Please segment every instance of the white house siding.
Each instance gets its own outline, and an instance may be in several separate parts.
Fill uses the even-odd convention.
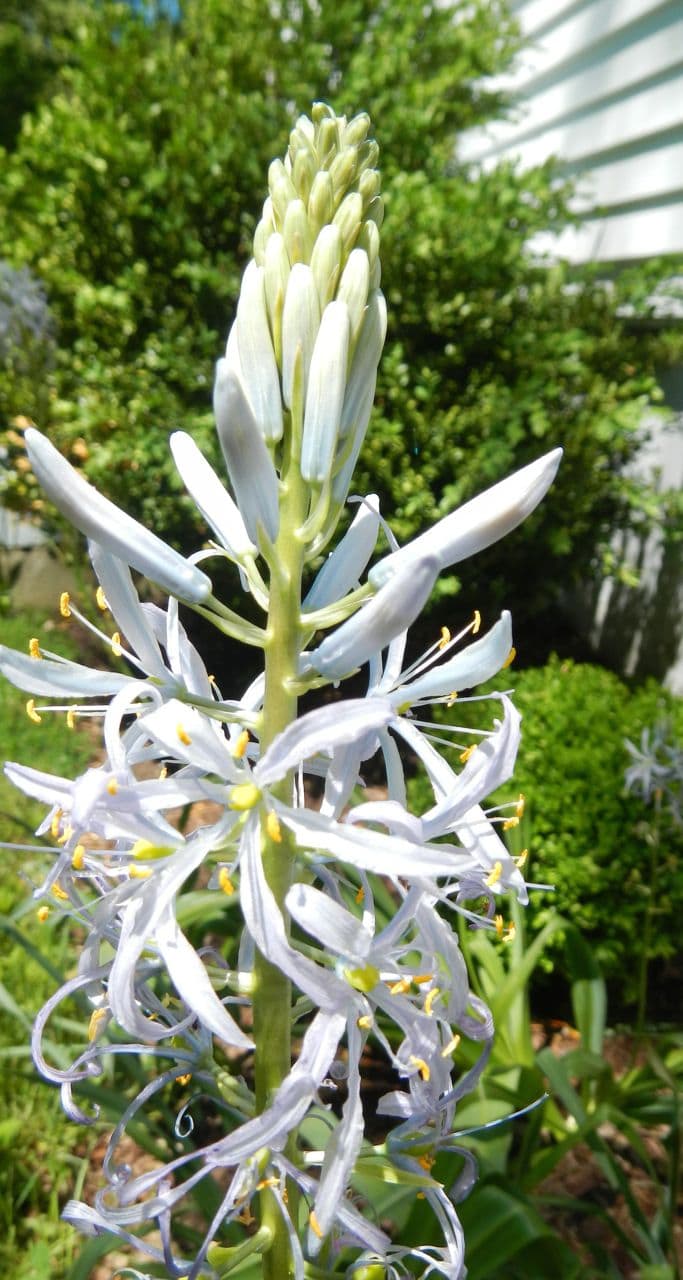
[[[516,108],[509,117],[464,135],[458,147],[458,160],[488,169],[507,159],[529,168],[554,155],[562,175],[576,179],[575,211],[581,215],[580,225],[557,236],[536,236],[531,248],[575,263],[604,262],[606,271],[642,259],[683,254],[683,0],[511,0],[527,44],[509,73],[492,83],[512,96]],[[641,572],[642,586],[636,593],[607,580],[597,587],[588,627],[596,648],[628,674],[656,673],[674,691],[683,695],[683,582],[680,546],[670,548],[654,537],[642,545],[628,538],[623,549]],[[671,374],[669,402],[675,414],[666,426],[654,421],[652,443],[638,461],[642,473],[657,471],[667,487],[683,484],[683,368]]]

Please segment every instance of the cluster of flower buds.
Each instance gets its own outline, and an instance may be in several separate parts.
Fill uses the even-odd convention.
[[[364,114],[348,122],[322,105],[296,123],[287,158],[269,169],[269,190],[215,388],[215,413],[229,489],[184,432],[170,440],[178,470],[216,541],[186,559],[90,487],[36,430],[26,432],[28,453],[43,490],[87,538],[97,587],[98,622],[64,595],[60,605],[127,665],[112,672],[61,659],[33,638],[25,655],[0,646],[0,672],[29,694],[28,714],[102,718],[102,761],[73,780],[13,762],[5,767],[12,783],[48,807],[40,831],[51,862],[36,895],[80,924],[85,938],[76,974],[50,1000],[35,1023],[34,1058],[76,1120],[89,1122],[76,1097],[79,1083],[97,1077],[111,1055],[134,1054],[157,1066],[113,1130],[95,1205],[71,1202],[65,1215],[87,1233],[113,1232],[176,1279],[223,1278],[253,1254],[270,1280],[339,1273],[356,1280],[437,1274],[455,1280],[464,1274],[463,1239],[455,1205],[473,1178],[467,1155],[458,1187],[445,1188],[431,1173],[438,1153],[457,1150],[457,1103],[476,1084],[490,1051],[493,1029],[488,1009],[471,993],[453,919],[504,934],[499,896],[512,891],[523,903],[528,885],[500,835],[521,811],[485,808],[486,797],[512,774],[519,737],[519,717],[505,686],[483,699],[497,714],[476,731],[430,712],[505,671],[514,653],[507,611],[481,636],[479,614],[406,664],[407,633],[442,570],[489,546],[522,521],[544,496],[558,468],[559,449],[526,466],[401,548],[381,518],[376,496],[363,498],[340,544],[320,563],[345,503],[351,474],[367,427],[385,329],[378,251],[381,212],[376,148]],[[403,1247],[392,1242],[353,1187],[358,1170],[366,1180],[399,1181],[425,1197],[444,1235],[441,1246]],[[179,602],[264,655],[264,671],[225,699],[180,622]],[[138,1125],[180,1082],[193,1088],[179,1116],[168,1161],[137,1173],[116,1157],[128,1125]],[[184,890],[199,869],[218,909],[242,914],[231,951],[193,945],[182,927]],[[50,1060],[44,1035],[53,1011],[75,995],[90,1005],[83,1047],[69,1066]],[[390,1135],[380,1144],[364,1134],[361,1063],[368,1041],[393,1067],[394,1080],[378,1103]],[[205,564],[215,555],[232,561],[262,627],[215,597]],[[331,691],[325,704],[297,717],[297,696],[339,683],[363,667],[368,672],[365,698]],[[192,1257],[177,1223],[188,1213],[195,1238],[198,1218],[191,1198],[207,1181],[214,1212]],[[410,812],[404,766],[408,756],[425,772],[432,798],[424,813]],[[386,798],[363,797],[360,778],[369,759],[384,766]],[[192,1136],[192,1115],[210,1107],[224,1127],[202,1146]],[[211,817],[192,831],[179,831],[174,813],[209,800]],[[166,609],[139,599],[132,568],[169,593]],[[345,1103],[337,1116],[320,1100],[323,1084],[345,1076]],[[322,1150],[300,1133],[313,1118],[329,1135]],[[306,807],[306,774],[321,782],[321,809]],[[255,1049],[257,1084],[253,1090],[241,1065]],[[458,1057],[462,1037],[476,1046],[465,1067]],[[290,1037],[299,1047],[290,1070]]]

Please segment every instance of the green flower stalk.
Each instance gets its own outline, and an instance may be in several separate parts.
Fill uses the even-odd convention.
[[[184,432],[170,441],[178,471],[216,541],[186,560],[87,485],[37,430],[26,433],[29,458],[47,494],[88,538],[103,619],[97,626],[64,595],[61,610],[96,634],[129,668],[115,675],[57,658],[32,638],[27,655],[0,648],[0,672],[32,695],[26,708],[34,721],[50,711],[103,719],[102,763],[72,780],[9,762],[8,779],[48,808],[39,832],[49,843],[50,866],[36,892],[76,920],[85,939],[77,970],[40,1012],[32,1035],[34,1059],[76,1121],[89,1122],[74,1096],[80,1082],[98,1076],[111,1052],[142,1055],[157,1068],[127,1107],[108,1144],[104,1186],[91,1205],[71,1201],[64,1216],[87,1233],[113,1232],[175,1280],[221,1280],[251,1257],[267,1280],[344,1276],[349,1280],[390,1280],[435,1274],[454,1280],[464,1277],[464,1242],[455,1204],[473,1181],[469,1156],[458,1186],[447,1191],[430,1172],[440,1151],[457,1151],[456,1104],[476,1083],[491,1050],[493,1027],[489,1010],[471,992],[452,917],[463,913],[472,926],[503,933],[497,897],[512,890],[523,903],[528,887],[498,833],[505,812],[483,808],[485,797],[511,775],[519,740],[519,717],[505,688],[485,700],[497,714],[487,730],[433,724],[428,710],[506,669],[514,653],[508,612],[478,639],[479,614],[404,666],[407,632],[444,568],[492,544],[532,512],[553,480],[561,452],[557,449],[479,496],[402,549],[381,520],[376,494],[361,499],[346,535],[320,565],[339,521],[370,416],[387,318],[380,286],[379,235],[383,212],[375,144],[366,114],[348,121],[320,103],[294,126],[287,156],[269,167],[267,198],[214,389],[215,422],[232,492]],[[357,1172],[422,1193],[442,1233],[439,1247],[393,1243],[353,1190]],[[201,867],[218,900],[239,898],[241,927],[237,954],[224,960],[193,946],[179,925],[177,905],[185,884]],[[181,603],[263,654],[263,672],[229,699],[208,675],[180,620]],[[171,1158],[138,1175],[116,1158],[128,1124],[141,1125],[167,1089],[191,1082],[193,1093],[179,1114]],[[88,1000],[92,1009],[82,1050],[68,1067],[50,1061],[46,1031],[53,1010],[76,993]],[[363,1054],[368,1043],[387,1057],[396,1079],[378,1103],[390,1132],[380,1145],[365,1136],[361,1094]],[[218,600],[206,568],[216,555],[230,561],[263,621],[258,626]],[[434,801],[422,815],[408,811],[403,761],[407,750],[427,774]],[[186,836],[170,820],[173,811],[208,799],[218,806],[218,818]],[[354,803],[363,765],[374,757],[387,776],[387,799]],[[224,1131],[198,1149],[185,1122],[208,1102]],[[139,601],[131,566],[171,593],[166,610]],[[197,1237],[197,1214],[187,1206],[198,1189],[215,1209],[192,1256],[185,1241]],[[321,1087],[345,1076],[347,1093],[338,1115],[320,1101]],[[361,668],[367,672],[366,696],[350,698],[333,689]],[[300,1126],[314,1116],[329,1135],[322,1151],[307,1145]],[[462,1035],[481,1047],[475,1065],[463,1071],[456,1056]],[[319,813],[305,806],[305,775],[323,782]],[[299,697],[328,685],[324,705],[299,715]],[[451,767],[438,750],[450,732],[462,767]],[[242,1059],[254,1052],[254,1089],[243,1078]],[[369,570],[382,529],[390,548]],[[396,910],[382,918],[388,894]]]

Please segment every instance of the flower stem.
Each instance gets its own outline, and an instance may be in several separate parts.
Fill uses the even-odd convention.
[[[265,688],[261,745],[263,751],[297,716],[297,696],[293,686],[298,672],[301,638],[301,584],[303,565],[303,545],[294,533],[301,521],[306,494],[298,469],[292,466],[282,486],[280,510],[280,530],[271,561],[270,603],[265,648]],[[259,1112],[268,1106],[291,1068],[291,991],[289,979],[256,951],[253,996],[256,1104]],[[292,1268],[289,1238],[277,1201],[271,1191],[265,1189],[261,1194],[261,1223],[272,1233],[272,1244],[263,1257],[263,1280],[288,1280]],[[274,841],[264,828],[262,838],[265,876],[279,906],[284,914],[284,900],[292,879],[295,850],[284,831],[281,840]],[[288,778],[271,789],[285,801],[291,801],[292,779]],[[289,1188],[289,1214],[296,1213],[295,1189]]]

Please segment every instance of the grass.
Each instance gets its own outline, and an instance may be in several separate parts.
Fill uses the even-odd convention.
[[[4,1068],[0,1077],[0,1272],[21,1280],[37,1280],[64,1275],[82,1246],[72,1230],[60,1222],[60,1209],[85,1174],[88,1136],[62,1116],[58,1089],[41,1081],[34,1070],[28,1047],[33,1017],[64,976],[73,971],[75,953],[68,924],[60,921],[55,913],[46,923],[39,924],[31,897],[31,885],[41,879],[49,863],[39,854],[3,850],[4,875],[0,881],[0,957],[2,964],[0,991],[0,1052]],[[85,733],[68,729],[64,715],[43,715],[42,724],[34,724],[25,713],[26,695],[0,679],[0,724],[3,757],[72,777],[86,768],[92,753],[92,742]],[[30,637],[39,636],[46,647],[72,658],[79,655],[69,631],[41,615],[23,614],[13,618],[0,616],[0,641],[25,652]],[[24,797],[0,774],[0,840],[7,843],[37,843],[33,833],[45,814],[45,807]]]

